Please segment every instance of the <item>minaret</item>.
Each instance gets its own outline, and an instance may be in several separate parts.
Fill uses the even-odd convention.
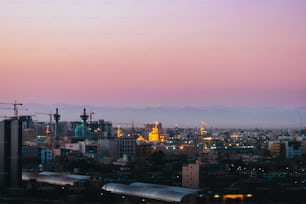
[[[86,110],[84,107],[83,111],[83,115],[80,115],[80,117],[82,121],[83,124],[82,129],[82,136],[84,139],[88,139],[86,137],[86,131],[85,133],[86,126],[86,122],[88,118],[88,115],[86,114]]]
[[[57,148],[59,147],[59,135],[58,128],[59,130],[58,126],[58,123],[60,119],[60,116],[58,112],[58,108],[56,108],[56,113],[52,116],[54,116],[55,124],[55,143],[54,147]]]
[[[50,135],[51,131],[50,130],[50,125],[48,124],[47,123],[45,132],[46,134],[46,142],[49,148],[50,143],[52,146]]]
[[[118,126],[117,133],[117,138],[120,138],[122,134],[120,128],[120,126]]]

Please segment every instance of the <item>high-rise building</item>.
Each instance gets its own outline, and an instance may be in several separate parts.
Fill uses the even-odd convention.
[[[19,188],[21,184],[22,173],[21,170],[22,143],[22,121],[17,119],[7,119],[9,120],[0,121],[0,191],[6,191],[4,190]]]

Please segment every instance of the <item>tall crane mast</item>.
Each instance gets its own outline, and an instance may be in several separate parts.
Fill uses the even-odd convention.
[[[92,122],[92,117],[94,113],[95,112],[91,111],[89,113],[89,120],[91,124]]]
[[[0,103],[0,104],[7,105],[13,105],[14,109],[13,107],[14,111],[14,117],[17,118],[18,118],[18,111],[17,106],[21,106],[24,104],[20,103],[17,103],[16,101],[13,103]]]

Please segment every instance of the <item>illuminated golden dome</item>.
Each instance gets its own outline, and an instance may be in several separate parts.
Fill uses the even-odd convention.
[[[149,141],[152,142],[158,142],[159,140],[159,131],[157,125],[158,123],[156,122],[154,127],[153,127],[151,132],[149,134]]]
[[[141,135],[137,138],[137,141],[145,141],[144,137]]]

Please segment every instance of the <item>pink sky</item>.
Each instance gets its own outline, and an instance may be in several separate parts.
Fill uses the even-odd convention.
[[[289,1],[285,0],[252,1],[238,0],[190,0],[125,0],[119,1],[97,0],[13,0],[1,0],[0,8],[0,102],[10,102],[16,100],[20,102],[85,104],[107,106],[130,106],[137,107],[166,105],[187,106],[223,105],[228,106],[268,106],[287,107],[306,106],[306,1],[302,0]]]

